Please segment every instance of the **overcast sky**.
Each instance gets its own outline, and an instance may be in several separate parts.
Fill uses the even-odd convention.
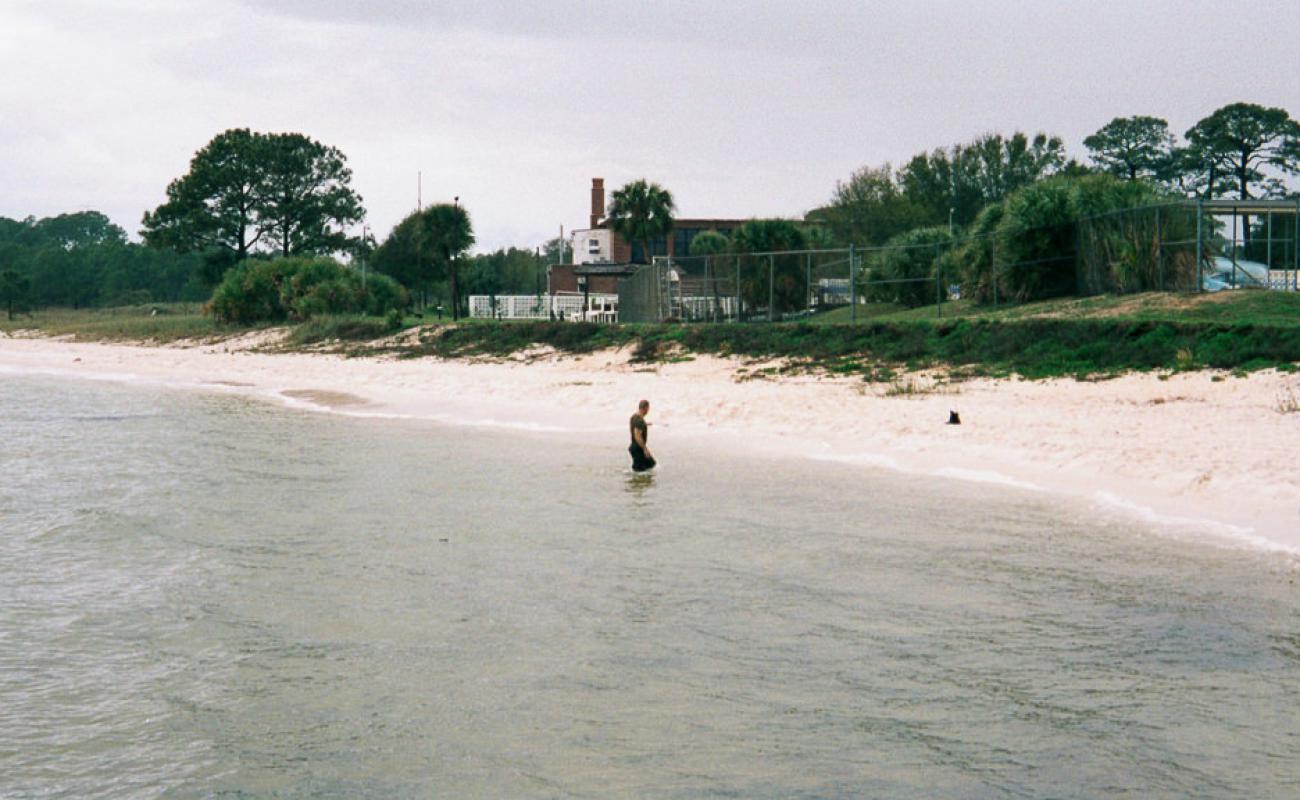
[[[459,0],[0,0],[0,216],[17,218],[96,208],[134,234],[143,212],[163,202],[166,183],[184,173],[194,152],[228,127],[302,132],[346,153],[371,226],[381,238],[416,204],[416,172],[422,172],[425,203],[460,198],[472,214],[481,250],[510,245],[533,247],[559,231],[587,224],[590,177],[603,176],[609,188],[643,176],[672,190],[681,217],[797,216],[822,203],[851,171],[991,132],[1044,131],[1063,136],[1072,155],[1083,158],[1082,139],[1117,115],[1161,115],[1179,134],[1216,108],[1239,99],[1300,112],[1300,2],[1217,2],[1126,0],[1122,2],[791,0],[618,2]]]

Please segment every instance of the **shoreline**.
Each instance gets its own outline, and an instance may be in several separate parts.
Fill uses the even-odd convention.
[[[621,453],[628,415],[642,396],[651,401],[652,449],[669,455],[675,442],[689,442],[917,474],[931,479],[975,481],[1088,499],[1143,518],[1152,525],[1238,545],[1300,554],[1300,463],[1293,452],[1300,439],[1300,413],[1283,413],[1284,399],[1300,397],[1300,377],[1268,371],[1237,378],[1206,372],[1170,375],[1132,374],[1103,381],[988,379],[936,384],[925,375],[904,376],[908,391],[845,377],[802,375],[737,380],[740,369],[755,367],[738,359],[705,357],[654,366],[628,364],[628,350],[561,358],[533,354],[528,360],[452,361],[433,359],[346,358],[330,354],[253,352],[265,337],[203,345],[159,346],[83,343],[57,339],[0,337],[0,372],[104,379],[264,397],[292,407],[359,417],[401,418],[552,434],[612,437]],[[963,425],[946,425],[949,410],[959,411]]]

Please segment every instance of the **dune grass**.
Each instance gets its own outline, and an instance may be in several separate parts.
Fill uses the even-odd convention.
[[[857,323],[931,321],[961,319],[1004,321],[1041,318],[1091,319],[1096,318],[1141,321],[1194,322],[1234,325],[1300,326],[1300,293],[1257,290],[1239,290],[1209,294],[1183,294],[1151,292],[1128,295],[1108,295],[1080,298],[1061,298],[1022,304],[978,305],[967,299],[944,303],[938,311],[934,305],[908,309],[900,305],[880,303],[858,305]],[[847,306],[807,318],[813,324],[843,324],[850,322],[851,312]]]
[[[206,340],[223,338],[245,332],[250,328],[218,325],[210,315],[204,314],[200,305],[176,303],[97,309],[79,309],[51,308],[18,315],[11,321],[0,315],[0,330],[7,334],[30,331],[46,336],[68,336],[80,341],[131,341],[157,343],[168,343],[187,339]]]

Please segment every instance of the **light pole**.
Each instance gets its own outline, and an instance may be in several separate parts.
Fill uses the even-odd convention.
[[[363,230],[361,244],[361,254],[362,283],[363,293],[366,289],[367,267],[368,256],[369,238],[368,225],[363,225]]]

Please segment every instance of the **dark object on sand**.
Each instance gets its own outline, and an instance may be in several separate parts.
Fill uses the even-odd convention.
[[[948,420],[946,424],[951,425],[961,425],[961,420],[959,414],[955,411],[950,411],[950,415]]]

